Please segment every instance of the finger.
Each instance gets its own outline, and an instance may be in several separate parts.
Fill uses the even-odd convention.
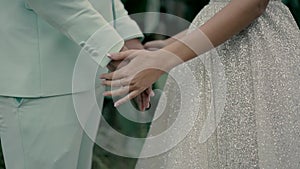
[[[110,61],[108,65],[107,64],[107,68],[111,71],[114,71],[118,68],[122,61],[112,61],[114,60]]]
[[[148,109],[150,106],[151,95],[147,94],[147,101],[146,108]],[[147,90],[149,90],[148,88]],[[152,89],[151,88],[151,90],[152,90]]]
[[[157,40],[155,41],[151,41],[144,44],[145,49],[149,49],[154,48],[155,49],[159,49],[163,47],[162,41],[161,40]]]
[[[151,96],[147,94],[147,102],[146,109],[149,108],[151,99]]]
[[[139,94],[135,99],[134,97],[135,102],[137,105],[139,110],[141,110],[141,106],[142,102],[141,104],[141,98]]]
[[[110,71],[114,71],[116,69],[114,65],[110,63],[107,65],[107,67]]]
[[[124,78],[123,79],[111,80],[104,80],[100,83],[103,85],[113,87],[117,87],[130,86],[131,82],[131,81]]]
[[[107,73],[105,73],[100,75],[100,79],[117,80],[118,79],[125,78],[125,77],[122,72],[124,70],[120,69],[113,72]]]
[[[130,91],[130,87],[128,86],[124,87],[122,87],[111,91],[107,91],[102,94],[105,96],[118,96],[128,94]]]
[[[150,100],[147,105],[147,109],[151,108],[150,107]]]
[[[106,55],[111,59],[114,60],[123,60],[130,56],[132,54],[138,50],[126,50],[128,51],[123,51],[119,53],[114,53]]]
[[[142,111],[145,111],[149,104],[150,98],[151,97],[147,94],[146,90],[144,91],[138,96],[141,97],[142,101],[141,99],[142,103],[141,106],[143,106],[139,109]]]
[[[141,99],[141,105],[140,110],[143,111],[145,110],[145,104],[144,106],[145,102],[144,98],[145,100],[143,93],[142,93],[139,95]]]
[[[146,93],[146,91],[143,92],[144,102],[144,110],[145,112],[146,108],[148,108],[150,100],[150,96]]]
[[[154,90],[153,92],[152,86],[146,89],[147,94],[151,97],[154,97],[155,95]]]
[[[155,94],[153,90],[151,88],[150,96],[153,97],[155,96]]]
[[[114,105],[116,107],[120,106],[120,105],[125,103],[129,101],[138,96],[141,92],[140,90],[135,90],[133,91],[124,97],[117,101]]]
[[[150,97],[149,93],[148,95],[146,91],[144,91],[144,101],[145,99],[144,104],[145,102],[144,107],[144,111],[149,107]]]
[[[152,41],[148,42],[144,44],[144,48],[147,48],[145,49],[150,48],[154,48],[152,47],[156,48],[157,47],[157,43],[159,42],[156,41]]]
[[[130,60],[123,60],[117,67],[117,69],[120,69],[125,66],[128,65],[129,61]]]
[[[129,63],[129,60],[125,59],[127,60],[117,61],[112,60],[110,63],[109,63],[107,67],[111,70],[113,71],[117,69],[120,69],[125,66]]]
[[[150,95],[152,91],[152,87],[150,87],[146,89],[146,93],[149,95]]]
[[[143,107],[143,101],[142,94],[139,95],[135,98],[138,98],[138,103],[137,101],[138,105],[138,110],[142,111]]]
[[[161,48],[145,48],[149,51],[156,51],[160,49]]]
[[[102,79],[111,80],[113,77],[115,73],[116,72],[111,72],[109,73],[105,73],[100,75],[100,79]]]
[[[155,96],[154,91],[153,93],[152,85],[151,87],[147,88],[145,92],[147,93],[147,98],[146,103],[147,101],[146,108],[149,109],[150,107],[150,105],[151,97]]]
[[[125,46],[123,46],[123,49],[122,47],[121,52],[126,51],[129,49]]]
[[[119,67],[117,66],[123,61],[117,61],[111,60],[113,61],[110,61],[108,65],[110,65],[114,67],[115,68]]]

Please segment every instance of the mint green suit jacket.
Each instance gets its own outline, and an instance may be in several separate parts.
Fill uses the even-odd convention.
[[[84,46],[87,45],[97,50],[98,55],[94,58],[104,67],[110,61],[104,56],[109,52],[116,52],[120,50],[123,45],[125,40],[143,36],[135,22],[130,19],[120,0],[115,0],[115,13],[117,18],[123,18],[115,23],[116,28],[107,23],[113,20],[112,0],[10,0],[2,0],[0,6],[0,95],[4,96],[25,97],[42,97],[60,95],[72,93],[72,76],[75,63],[79,53],[83,49],[80,45]],[[87,44],[89,39],[91,44]]]

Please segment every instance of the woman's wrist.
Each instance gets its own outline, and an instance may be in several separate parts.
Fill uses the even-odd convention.
[[[154,51],[153,50],[152,57],[153,57],[155,62],[156,62],[156,65],[158,65],[158,69],[160,69],[165,72],[169,72],[170,70],[183,62],[180,58],[173,53],[167,50],[161,49],[160,50]]]
[[[165,46],[167,46],[171,44],[176,41],[176,39],[171,37],[169,38],[164,40]]]

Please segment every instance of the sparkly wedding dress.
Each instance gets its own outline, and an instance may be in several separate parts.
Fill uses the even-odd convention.
[[[160,112],[160,116],[153,123],[150,129],[149,138],[155,136],[159,137],[162,132],[172,132],[170,136],[163,138],[159,141],[146,141],[141,157],[146,157],[155,155],[155,149],[162,152],[152,157],[139,159],[136,169],[278,169],[300,169],[300,32],[288,9],[278,0],[271,0],[264,14],[245,29],[212,51],[198,57],[172,70],[166,84],[162,98],[164,106],[158,107],[156,113]],[[212,0],[198,15],[192,23],[197,26],[201,25],[227,4],[229,0]],[[184,69],[189,69],[196,83],[186,80],[179,81],[171,77],[189,72]],[[172,145],[173,141],[177,144],[173,149],[166,148],[166,152],[161,151],[160,147]],[[187,118],[176,123],[181,112]],[[166,130],[171,127],[176,127],[173,131]],[[192,127],[188,130],[182,129]],[[176,141],[181,136],[181,140]]]

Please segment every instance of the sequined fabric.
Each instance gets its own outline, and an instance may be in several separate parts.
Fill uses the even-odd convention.
[[[196,97],[191,94],[190,103],[201,103],[196,122],[192,130],[183,141],[170,151],[161,155],[150,158],[140,159],[136,168],[151,169],[266,169],[300,169],[300,32],[288,9],[280,1],[270,1],[265,13],[245,29],[222,45],[216,48],[218,53],[209,52],[186,63],[190,68],[197,79],[200,94]],[[207,69],[203,64],[200,57],[219,57],[224,67],[227,87],[226,96],[226,104],[221,119],[212,135],[203,143],[199,143],[199,137],[203,122],[211,108],[211,88],[210,83],[211,79],[207,75]],[[177,85],[173,79],[169,77],[165,89],[166,95],[169,100],[165,109],[166,117],[161,119],[164,122],[154,122],[149,135],[155,134],[155,128],[162,130],[170,126],[176,117],[180,104],[180,92]],[[193,24],[200,26],[226,5],[215,0],[203,9],[194,20]],[[173,71],[182,71],[180,66]],[[211,70],[214,71],[214,64],[212,64]]]

